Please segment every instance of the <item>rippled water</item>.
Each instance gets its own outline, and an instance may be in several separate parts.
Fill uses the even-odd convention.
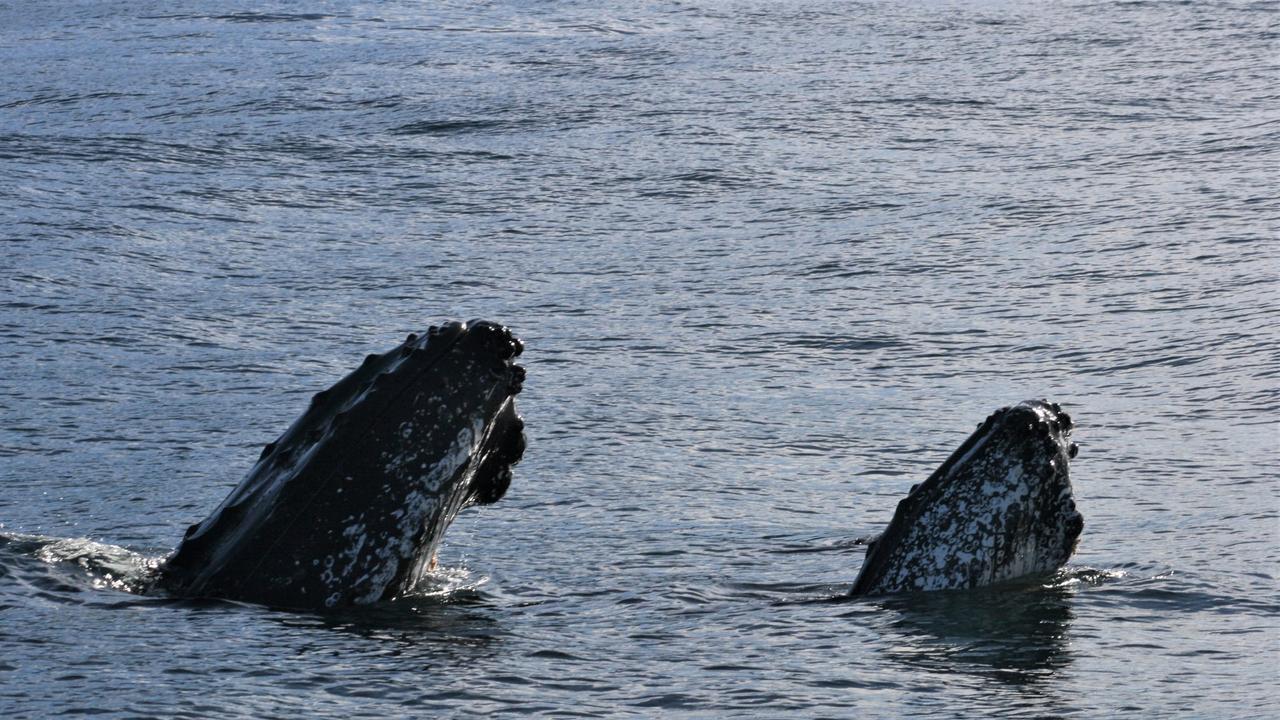
[[[1279,714],[1280,588],[1278,277],[1280,109],[1277,3],[935,4],[781,3],[117,3],[89,0],[36,6],[0,1],[0,359],[0,524],[0,715],[17,718],[98,712],[117,717],[377,717],[494,714],[857,717],[1261,717]],[[447,569],[423,595],[360,613],[316,615],[135,596],[113,587],[119,573],[166,552],[233,487],[257,455],[322,389],[370,353],[444,318],[500,319],[526,341],[528,452],[504,501],[460,517],[440,558]],[[862,562],[856,539],[879,531],[910,484],[925,478],[990,410],[1031,396],[1061,401],[1078,422],[1074,485],[1087,524],[1076,559],[1055,584],[839,602]]]

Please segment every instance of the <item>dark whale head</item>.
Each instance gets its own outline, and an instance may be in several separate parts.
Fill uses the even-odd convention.
[[[515,411],[514,397],[521,389],[525,371],[513,362],[523,347],[506,328],[482,320],[433,328],[424,336],[410,335],[403,344],[383,355],[370,355],[358,369],[314,397],[309,408],[278,440],[268,445],[246,478],[206,520],[191,527],[173,555],[159,568],[157,584],[171,593],[185,596],[225,598],[285,607],[336,607],[388,600],[411,589],[428,566],[449,524],[464,506],[496,502],[506,491],[524,448],[523,423]]]
[[[1075,506],[1067,466],[1077,449],[1070,439],[1072,420],[1058,405],[1040,401],[1028,401],[996,411],[923,483],[915,487],[899,504],[887,530],[869,545],[864,564],[851,592],[856,595],[976,587],[1057,570],[1073,555],[1084,521]]]

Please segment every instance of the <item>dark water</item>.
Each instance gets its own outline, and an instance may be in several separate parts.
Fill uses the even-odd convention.
[[[0,3],[0,260],[0,715],[7,717],[426,717],[451,715],[861,717],[1276,717],[1280,658],[1280,425],[1280,252],[1280,7],[1275,3],[935,4],[779,3],[116,3]],[[326,616],[136,596],[114,587],[212,509],[314,393],[371,353],[445,318],[503,320],[526,341],[528,452],[506,500],[459,518],[441,558],[447,569],[423,595],[373,610]],[[996,407],[1030,397],[1061,401],[1078,421],[1074,484],[1087,527],[1074,563],[1051,585],[834,603],[862,562],[855,538],[879,531],[898,500]]]

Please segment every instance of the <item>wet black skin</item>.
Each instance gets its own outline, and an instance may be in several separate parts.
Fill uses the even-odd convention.
[[[526,442],[513,397],[521,390],[525,370],[514,363],[523,346],[506,328],[490,322],[448,323],[421,336],[410,335],[403,344],[382,355],[370,355],[359,368],[315,396],[306,412],[274,442],[267,445],[250,473],[206,520],[190,527],[176,551],[158,568],[155,587],[172,595],[222,598],[290,608],[333,608],[389,600],[410,591],[432,559],[453,517],[465,506],[497,502],[505,494]]]

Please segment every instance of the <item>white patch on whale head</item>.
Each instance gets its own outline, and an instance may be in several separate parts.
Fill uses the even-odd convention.
[[[477,417],[469,424],[461,428],[443,457],[438,462],[426,468],[415,452],[408,451],[386,458],[384,470],[401,487],[408,486],[402,506],[391,515],[395,521],[382,538],[368,538],[367,524],[362,519],[344,529],[343,534],[349,538],[349,547],[354,548],[345,571],[367,570],[353,583],[342,583],[349,587],[360,585],[366,587],[366,591],[352,599],[357,605],[379,601],[397,575],[402,563],[414,561],[416,553],[414,539],[428,522],[434,521],[447,509],[440,506],[448,500],[442,486],[454,477],[475,452],[483,436],[485,421],[483,417]],[[358,552],[368,546],[363,558]]]

